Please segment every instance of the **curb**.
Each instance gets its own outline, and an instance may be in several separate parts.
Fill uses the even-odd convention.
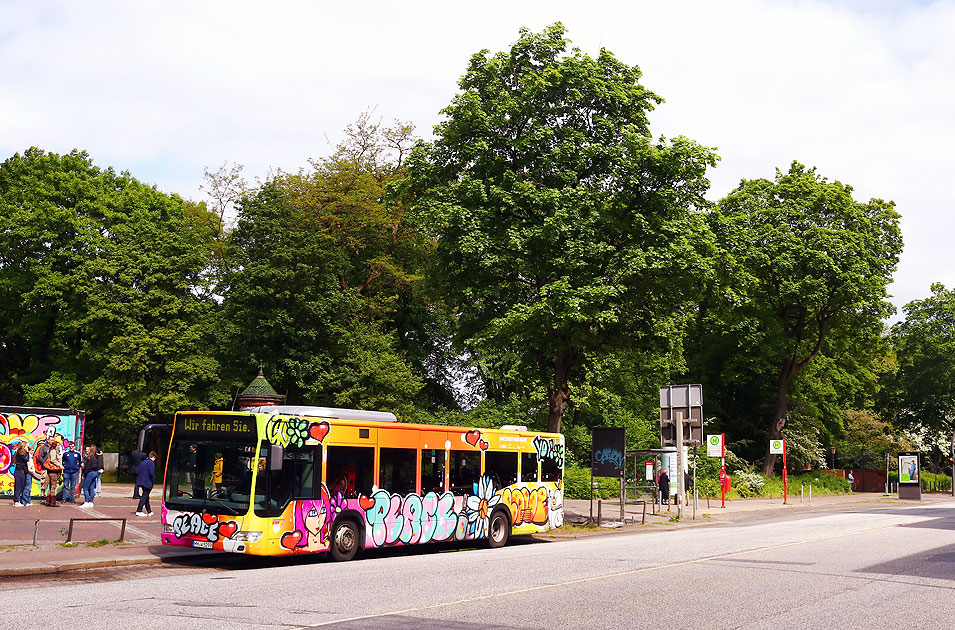
[[[0,578],[59,574],[92,569],[155,565],[162,564],[171,559],[205,557],[211,555],[204,553],[178,553],[160,556],[148,555],[122,558],[87,560],[79,560],[71,562],[62,562],[6,567],[0,566]]]

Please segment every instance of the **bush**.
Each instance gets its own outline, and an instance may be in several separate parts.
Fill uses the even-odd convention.
[[[591,497],[590,491],[591,469],[573,465],[567,465],[564,472],[564,497],[570,499],[587,499]],[[615,478],[595,477],[594,481],[598,483],[598,487],[594,491],[594,498],[606,499],[611,498],[616,498],[620,497],[619,480]]]
[[[732,475],[733,485],[740,497],[750,497],[761,496],[765,482],[765,477],[758,473],[739,470]]]

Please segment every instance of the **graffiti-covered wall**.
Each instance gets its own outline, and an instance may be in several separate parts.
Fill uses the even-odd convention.
[[[13,407],[0,407],[0,495],[12,495],[14,482],[13,473],[13,455],[20,442],[26,441],[31,454],[38,448],[40,441],[52,436],[66,447],[76,441],[82,444],[84,412],[75,410],[59,409],[37,409]],[[39,481],[33,480],[33,495],[40,495]]]

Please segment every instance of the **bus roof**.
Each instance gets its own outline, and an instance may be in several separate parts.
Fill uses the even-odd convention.
[[[271,406],[262,406],[245,409],[242,412],[255,413],[266,413],[307,417],[313,417],[329,419],[343,419],[386,422],[397,422],[397,418],[393,413],[387,412],[313,406],[275,405]]]

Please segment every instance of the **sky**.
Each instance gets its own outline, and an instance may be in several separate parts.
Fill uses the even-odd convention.
[[[368,109],[384,122],[411,121],[425,139],[454,95],[472,53],[507,50],[524,26],[536,32],[559,20],[575,46],[595,57],[602,46],[643,71],[643,85],[666,100],[649,116],[653,135],[683,135],[717,150],[722,160],[709,174],[712,200],[722,198],[744,178],[770,177],[796,159],[828,178],[852,185],[857,200],[876,198],[896,201],[906,245],[890,291],[897,307],[930,295],[931,282],[955,286],[953,187],[948,179],[955,134],[955,0],[929,2],[878,0],[811,1],[807,0],[533,1],[436,2],[214,1],[0,0],[0,161],[33,146],[57,153],[86,150],[98,166],[115,168],[170,193],[201,201],[203,174],[227,162],[241,164],[250,182],[278,169],[295,172],[331,152],[346,126]]]

